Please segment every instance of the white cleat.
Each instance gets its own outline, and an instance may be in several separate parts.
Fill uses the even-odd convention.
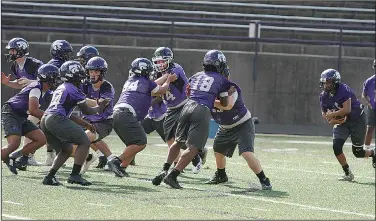
[[[338,180],[343,181],[352,181],[354,178],[354,176],[350,170],[349,175],[343,175],[342,177],[338,178]]]
[[[81,169],[80,175],[81,174],[83,174],[89,169],[90,165],[94,163],[98,158],[95,154],[92,154],[92,156],[91,160],[87,161],[85,159],[85,161]]]
[[[43,164],[39,162],[35,159],[34,154],[29,154],[28,159],[27,165],[28,164],[30,166],[40,166]]]
[[[199,163],[195,166],[192,167],[192,171],[194,174],[198,174],[202,168],[202,162],[201,158],[198,159],[200,159]]]
[[[53,150],[53,152],[47,152],[47,156],[45,162],[45,164],[43,165],[48,166],[52,166],[53,163],[56,156],[56,154]]]
[[[375,148],[375,146],[366,145],[365,144],[363,149],[366,150],[374,150]]]

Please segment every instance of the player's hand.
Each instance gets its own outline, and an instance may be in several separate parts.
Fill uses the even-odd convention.
[[[102,99],[100,99],[97,101],[98,105],[100,108],[100,112],[102,112],[107,108],[111,101],[112,100],[108,98],[104,99],[100,98]]]
[[[329,111],[326,113],[326,118],[329,119],[334,118],[336,115],[333,113],[335,112]]]
[[[231,96],[235,91],[236,93],[236,89],[235,86],[231,86],[229,90],[228,91],[228,95]]]
[[[341,124],[343,124],[345,121],[346,123],[347,117],[346,116],[340,119],[336,119],[334,118],[327,121],[332,125]]]
[[[190,95],[190,84],[188,83],[186,87],[186,94],[188,98]]]
[[[22,85],[24,87],[31,83],[32,82],[34,81],[26,78],[19,78],[21,79],[17,79],[17,83]]]
[[[4,74],[6,73],[2,72],[1,77],[1,82],[2,84],[7,85],[9,83],[10,79],[10,73],[8,76]]]
[[[167,78],[170,82],[172,82],[176,81],[178,77],[177,76],[176,74],[169,74]]]
[[[85,127],[86,129],[91,131],[93,133],[97,132],[96,131],[96,129],[93,124],[87,123],[87,125]]]

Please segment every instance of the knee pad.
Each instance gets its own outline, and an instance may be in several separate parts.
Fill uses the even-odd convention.
[[[333,149],[335,156],[337,156],[343,153],[343,146],[345,142],[345,140],[341,139],[333,139]]]
[[[364,158],[366,153],[364,149],[363,150],[363,145],[356,145],[352,144],[352,150],[355,157],[360,158]]]

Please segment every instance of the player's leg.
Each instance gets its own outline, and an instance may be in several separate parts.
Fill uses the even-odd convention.
[[[41,163],[39,163],[35,158],[34,153],[36,152],[33,152],[29,154],[28,159],[27,165],[32,166],[39,166],[43,164]],[[37,118],[29,114],[28,119],[29,120],[37,126],[40,121],[41,120]],[[26,144],[31,142],[31,140],[25,136],[23,140],[23,145],[21,146],[25,146]]]
[[[334,154],[342,167],[343,170],[345,174],[343,176],[339,178],[339,180],[346,181],[352,181],[354,177],[347,162],[345,155],[343,152],[343,147],[346,140],[350,134],[349,128],[349,122],[345,122],[344,124],[338,125],[333,126],[333,148]]]
[[[368,109],[367,114],[368,119],[367,122],[367,129],[365,139],[365,149],[375,149],[375,148],[371,146],[372,139],[374,135],[375,127],[376,123],[375,114],[375,110],[371,109],[368,106],[367,111]]]
[[[235,130],[233,134],[231,134],[234,138],[238,139],[239,154],[245,159],[249,167],[256,175],[259,179],[263,190],[271,190],[272,188],[269,178],[266,177],[264,172],[259,161],[254,154],[254,148],[255,130],[253,121],[250,119],[233,129]]]
[[[107,162],[110,168],[116,175],[120,177],[129,176],[121,166],[121,163],[124,161],[123,165],[127,167],[137,153],[141,151],[145,148],[147,141],[146,133],[140,123],[134,116],[132,112],[127,108],[121,108],[114,111],[113,120],[114,118],[114,129],[117,134],[126,146],[124,149],[122,154],[118,157],[116,157]]]
[[[231,157],[232,157],[234,151],[236,147],[236,143],[232,141],[230,136],[227,136],[227,130],[222,128],[218,128],[217,132],[214,139],[213,149],[216,162],[217,171],[216,171],[214,175],[210,180],[205,183],[208,184],[216,184],[223,183],[228,181],[228,178],[226,172],[226,156]]]
[[[373,158],[372,163],[373,167],[375,167],[374,163],[376,162],[376,157],[375,150],[371,149],[364,149],[364,143],[366,131],[366,117],[364,112],[360,117],[352,122],[351,123],[349,128],[351,136],[352,146],[352,151],[355,157],[360,158],[366,158],[371,157]]]
[[[72,171],[69,178],[68,177],[68,182],[71,183],[83,185],[91,185],[91,183],[81,177],[80,173],[82,166],[84,162],[87,157],[90,146],[90,140],[86,135],[83,129],[75,123],[69,119],[63,116],[56,114],[46,117],[45,125],[49,132],[51,132],[55,137],[59,138],[62,142],[76,144],[77,146],[74,156],[74,163]],[[66,152],[63,156],[65,157]]]
[[[1,158],[4,163],[6,163],[7,166],[12,173],[17,174],[16,163],[16,159],[14,158],[10,158],[9,155],[16,150],[17,150],[20,145],[21,141],[22,131],[22,125],[21,120],[12,110],[6,103],[2,108],[2,121],[3,129],[5,137],[7,140],[7,145],[3,146],[1,152]]]
[[[167,176],[163,179],[165,183],[173,188],[182,188],[178,182],[177,177],[183,170],[192,160],[196,156],[200,150],[203,150],[207,141],[208,137],[211,115],[209,109],[192,101],[191,103],[189,102],[185,105],[182,111],[182,116],[186,112],[187,117],[184,122],[189,125],[186,137],[187,138],[185,143],[187,148],[182,154],[176,166],[173,170],[169,172]],[[177,129],[176,136],[178,142],[183,142],[182,137],[179,137],[180,133]]]

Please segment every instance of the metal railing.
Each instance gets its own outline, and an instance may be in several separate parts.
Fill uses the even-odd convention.
[[[341,23],[343,22],[354,23],[375,24],[375,20],[346,19],[340,18],[329,18],[315,17],[293,16],[272,15],[256,14],[233,13],[227,12],[219,12],[197,11],[178,10],[170,9],[160,9],[144,8],[112,6],[86,5],[61,4],[51,3],[25,2],[2,1],[2,5],[11,5],[26,6],[49,7],[65,8],[76,9],[86,9],[107,10],[130,11],[142,12],[143,13],[147,12],[162,13],[201,15],[226,16],[239,17],[257,19],[275,19],[309,21],[316,21],[337,22]]]
[[[330,11],[351,12],[357,12],[374,13],[375,9],[356,8],[340,7],[332,7],[316,6],[294,5],[283,5],[269,4],[251,3],[235,2],[207,1],[182,1],[178,0],[180,1],[163,1],[166,3],[192,4],[205,5],[227,6],[231,6],[231,7],[235,6],[246,7],[264,8],[281,9],[294,9],[305,10]]]

